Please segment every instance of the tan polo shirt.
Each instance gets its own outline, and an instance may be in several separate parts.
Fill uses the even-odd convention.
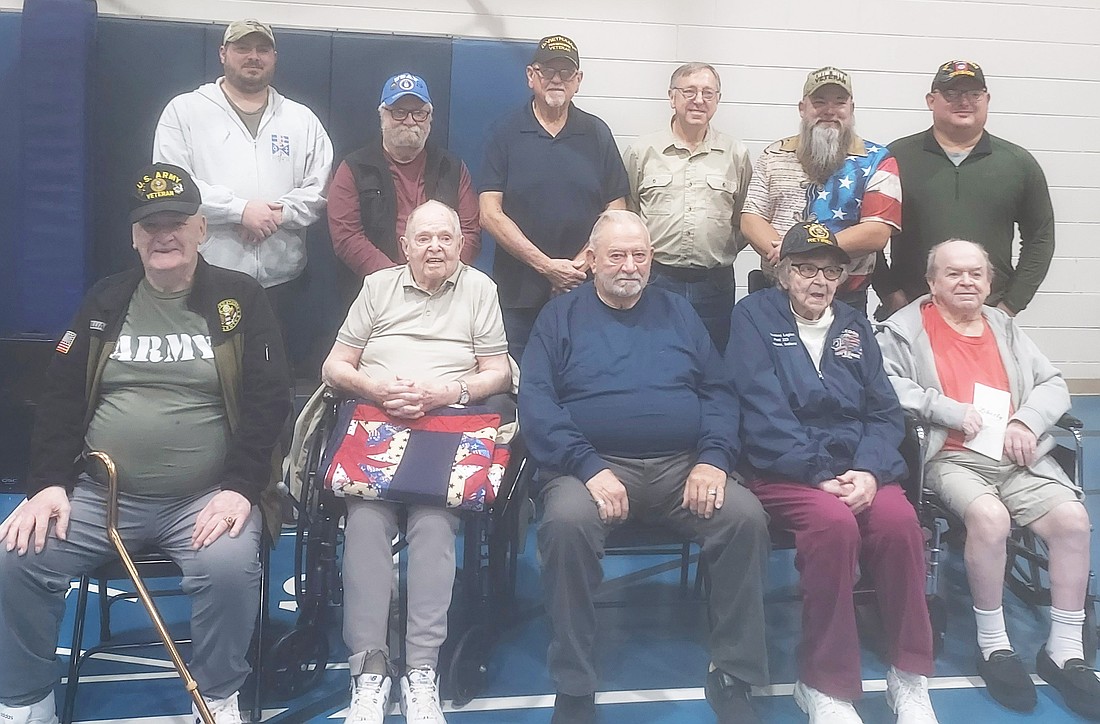
[[[390,380],[397,376],[415,380],[439,379],[448,382],[477,371],[477,358],[507,353],[507,344],[495,283],[479,270],[460,263],[458,269],[432,294],[416,285],[407,265],[381,270],[365,277],[363,286],[337,336],[342,344],[363,349],[358,369],[373,377]]]
[[[746,149],[739,141],[710,127],[702,142],[693,151],[672,133],[671,126],[666,130],[638,138],[623,155],[630,186],[629,206],[642,217],[650,232],[656,261],[669,266],[706,269],[732,266],[737,254],[747,243],[739,231],[739,218],[752,174],[752,166]]]

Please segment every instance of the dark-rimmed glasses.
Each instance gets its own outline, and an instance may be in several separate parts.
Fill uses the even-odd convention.
[[[531,65],[532,69],[536,71],[545,81],[552,81],[557,76],[563,82],[570,82],[576,75],[579,69],[571,68],[560,68],[546,67],[535,65]]]
[[[693,88],[672,87],[672,89],[680,93],[687,101],[693,101],[699,96],[704,102],[711,102],[719,97],[720,92],[708,88],[700,90]]]
[[[425,122],[430,116],[432,111],[425,109],[415,110],[411,110],[399,108],[388,107],[387,109],[395,121],[401,122],[411,115],[414,121],[418,122]]]
[[[938,91],[947,103],[957,103],[964,98],[972,104],[976,104],[984,98],[986,90],[984,89],[960,90],[956,89],[938,89]]]
[[[844,271],[844,267],[835,265],[831,265],[822,267],[812,263],[807,262],[792,264],[791,267],[797,271],[800,276],[807,279],[812,279],[816,277],[819,271],[827,281],[835,281],[839,279]]]

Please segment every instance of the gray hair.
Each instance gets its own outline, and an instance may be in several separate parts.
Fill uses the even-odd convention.
[[[648,229],[638,214],[628,210],[620,209],[610,209],[602,212],[595,222],[588,241],[588,247],[595,250],[599,239],[605,234],[607,227],[614,225],[637,225],[643,232],[648,246],[652,244]]]
[[[993,267],[988,253],[983,246],[970,240],[959,238],[952,238],[936,244],[929,250],[926,262],[926,268],[925,279],[929,282],[933,280],[937,271],[937,267],[936,263],[939,250],[946,245],[960,242],[970,245],[975,248],[981,253],[990,282],[992,282],[995,271]]]
[[[436,207],[445,210],[450,219],[453,229],[457,235],[461,236],[461,223],[458,213],[452,208],[441,202],[434,200],[428,200],[411,211],[406,220],[406,229],[405,234],[406,238],[411,238],[409,230],[414,228],[414,222],[421,211]]]
[[[717,71],[712,65],[699,62],[690,62],[680,66],[671,74],[669,90],[677,86],[677,82],[686,76],[702,71],[710,71],[716,80],[718,92],[721,92],[721,80]]]
[[[776,266],[776,282],[783,290],[790,290],[789,281],[790,275],[796,273],[793,269],[793,263],[790,256],[781,259]],[[836,265],[842,267],[843,271],[838,281],[838,285],[846,281],[849,275],[849,265],[838,261]]]
[[[380,103],[377,109],[379,113],[380,117],[384,111],[393,107],[394,106],[386,105],[388,104]],[[425,108],[431,115],[434,110],[433,104],[429,103],[425,103]],[[406,95],[411,95],[410,93]]]

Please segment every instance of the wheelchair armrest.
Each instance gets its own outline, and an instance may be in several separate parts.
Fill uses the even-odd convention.
[[[1056,427],[1069,431],[1074,431],[1078,432],[1083,430],[1084,424],[1082,420],[1066,412],[1055,424]]]

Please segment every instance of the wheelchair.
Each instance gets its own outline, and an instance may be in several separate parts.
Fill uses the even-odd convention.
[[[329,635],[337,608],[344,604],[339,558],[343,543],[343,524],[347,509],[342,499],[324,488],[324,471],[320,466],[336,419],[340,399],[333,390],[324,391],[322,421],[307,439],[305,467],[299,477],[300,489],[290,491],[297,517],[294,534],[294,592],[298,613],[295,625],[272,645],[265,665],[266,689],[283,700],[294,698],[315,687],[325,671],[330,652]],[[513,616],[519,550],[522,532],[521,501],[515,493],[526,469],[523,443],[517,434],[510,443],[510,461],[493,505],[485,512],[462,512],[462,549],[454,596],[448,618],[448,638],[441,653],[441,694],[459,708],[484,691],[489,679],[489,659],[498,636]],[[403,656],[405,586],[399,585],[396,621],[391,609],[390,640],[400,645],[391,647],[391,661],[400,661]],[[394,544],[393,553],[398,556],[407,544],[402,537]]]
[[[906,443],[909,447],[907,458],[912,470],[917,471],[914,502],[923,528],[933,533],[929,548],[929,590],[938,590],[938,578],[946,547],[957,548],[960,552],[965,541],[966,531],[962,520],[947,508],[935,493],[927,487],[922,463],[927,450],[927,425],[910,418]],[[1028,529],[1014,524],[1006,541],[1007,553],[1005,579],[1005,587],[1030,608],[1052,605],[1049,583],[1049,558],[1044,542]],[[1057,429],[1067,434],[1069,440],[1061,439],[1051,454],[1071,480],[1080,484],[1083,468],[1083,422],[1067,413],[1056,424]],[[1095,582],[1094,573],[1090,570],[1086,592],[1083,638],[1085,661],[1091,666],[1095,660],[1098,641]],[[937,644],[942,647],[942,631]]]

